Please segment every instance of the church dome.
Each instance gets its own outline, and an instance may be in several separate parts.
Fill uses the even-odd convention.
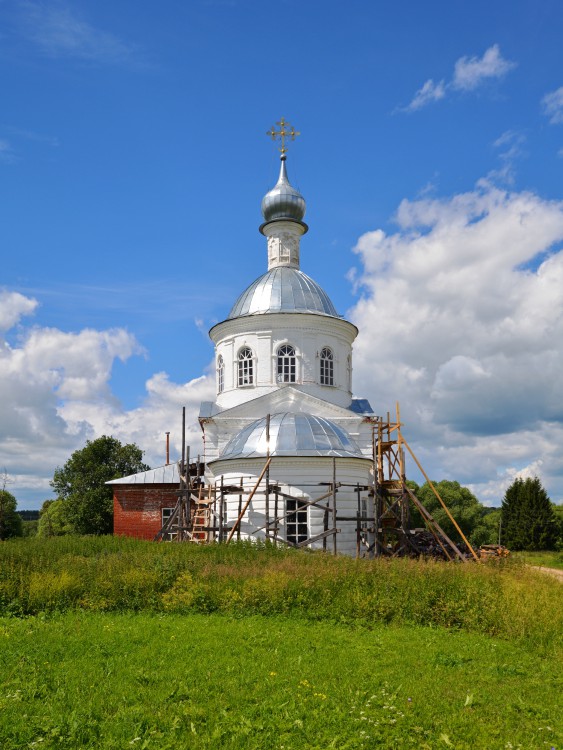
[[[289,219],[302,222],[306,209],[306,204],[302,195],[289,183],[285,163],[285,154],[281,158],[281,167],[278,181],[274,188],[265,195],[262,201],[261,207],[263,216],[266,222],[277,220]]]
[[[365,458],[357,445],[347,432],[331,421],[305,413],[282,412],[270,416],[270,456],[320,456]],[[221,454],[220,459],[227,459],[257,457],[266,457],[268,450],[266,435],[266,416],[248,425],[229,441]]]
[[[340,317],[326,292],[312,279],[298,269],[280,266],[272,269],[254,281],[239,297],[229,313],[229,319],[247,315],[281,312],[305,312],[321,314],[336,317]]]

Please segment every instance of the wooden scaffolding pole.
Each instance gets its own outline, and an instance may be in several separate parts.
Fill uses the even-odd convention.
[[[229,544],[244,515],[260,484],[271,462],[271,457],[269,457],[258,479],[245,504],[235,523],[231,529],[226,541],[227,544]]]
[[[478,563],[479,558],[472,546],[466,537],[453,516],[445,504],[429,478],[407,442],[403,438],[403,441],[411,456],[428,483],[433,492],[456,529],[471,552],[472,555]]]

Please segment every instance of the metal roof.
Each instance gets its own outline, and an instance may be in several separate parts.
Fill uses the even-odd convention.
[[[363,398],[353,398],[351,403],[349,409],[355,413],[360,414],[370,415],[374,414],[373,410],[368,400]]]
[[[285,160],[285,156],[282,155],[280,173],[278,181],[274,188],[265,195],[262,201],[261,207],[264,218],[266,222],[283,219],[291,219],[301,222],[305,214],[306,206],[304,198],[289,182],[286,169]]]
[[[248,315],[281,312],[305,312],[321,314],[336,317],[340,317],[327,294],[318,284],[299,269],[288,267],[275,267],[257,279],[238,297],[227,318],[231,319]]]
[[[270,456],[327,456],[364,458],[360,448],[345,430],[329,420],[304,413],[283,412],[270,416]],[[267,456],[268,450],[266,435],[266,416],[248,425],[230,440],[220,455],[220,459]]]
[[[178,464],[175,462],[160,467],[106,482],[105,484],[111,485],[118,484],[168,484],[173,483],[177,484],[179,481]]]

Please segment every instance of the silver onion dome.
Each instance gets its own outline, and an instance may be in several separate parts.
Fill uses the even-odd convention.
[[[336,317],[340,317],[328,295],[318,284],[299,269],[281,266],[272,269],[255,280],[239,297],[230,311],[228,318],[231,319],[247,315],[283,312],[316,313]]]
[[[289,182],[286,167],[286,158],[284,153],[281,158],[281,165],[279,178],[277,183],[274,188],[267,193],[264,197],[261,205],[262,213],[266,223],[270,221],[285,219],[290,219],[302,222],[306,209],[306,204],[303,197]]]
[[[359,447],[347,432],[331,421],[305,413],[282,412],[270,416],[270,456],[322,456],[364,458]],[[228,459],[267,456],[268,446],[266,436],[266,416],[253,422],[242,430],[229,441],[221,454],[220,459]]]

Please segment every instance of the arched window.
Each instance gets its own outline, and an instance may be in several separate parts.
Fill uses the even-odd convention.
[[[322,349],[320,356],[320,384],[323,385],[334,386],[334,358],[333,353],[330,348],[326,347]]]
[[[254,381],[253,374],[253,355],[252,350],[248,347],[244,347],[239,351],[238,358],[238,387],[243,386],[252,385]]]
[[[217,392],[222,393],[224,389],[224,362],[223,358],[220,354],[217,360]]]
[[[277,353],[277,378],[278,382],[292,383],[296,382],[296,357],[295,348],[288,344],[280,346]]]
[[[347,361],[347,375],[348,389],[351,393],[352,387],[352,356],[348,354]]]

